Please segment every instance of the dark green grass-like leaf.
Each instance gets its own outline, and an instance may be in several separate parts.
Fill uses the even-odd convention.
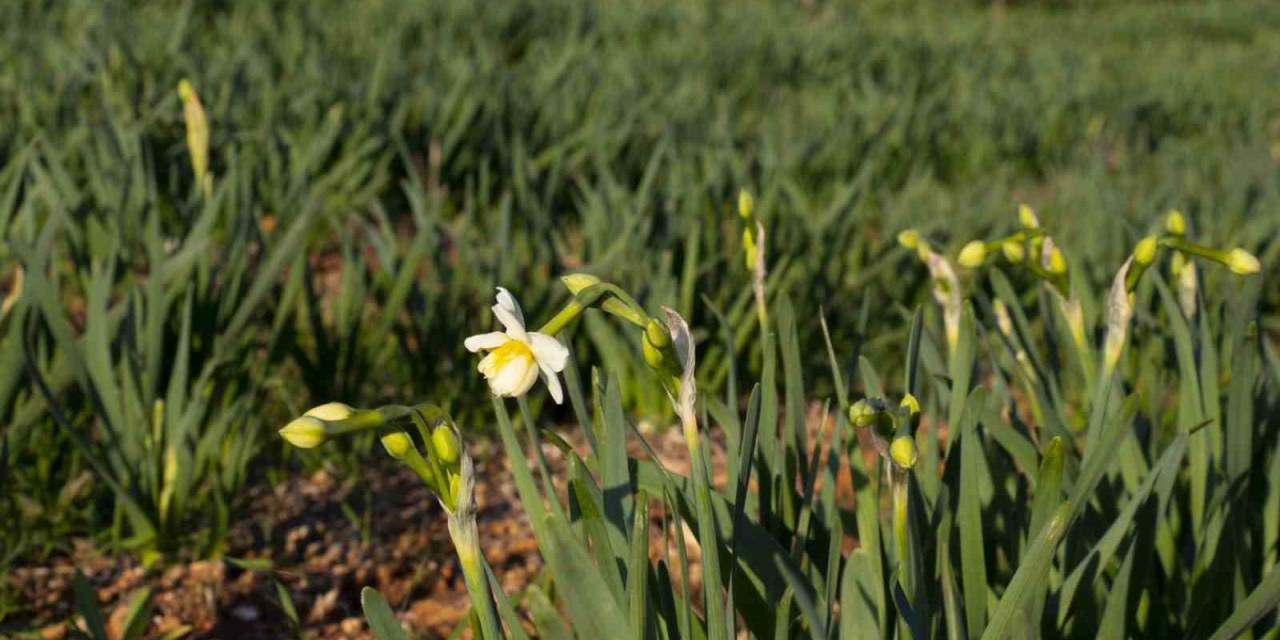
[[[383,596],[376,590],[370,587],[364,587],[361,592],[361,604],[371,631],[378,640],[404,640],[405,635],[398,621]]]
[[[1016,633],[1016,621],[1026,616],[1026,609],[1036,594],[1040,590],[1049,570],[1059,543],[1065,535],[1070,524],[1072,509],[1069,501],[1060,506],[1032,542],[994,610],[990,620],[981,637],[984,640],[1002,640]]]

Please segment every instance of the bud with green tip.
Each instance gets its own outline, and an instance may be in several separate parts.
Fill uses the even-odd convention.
[[[986,259],[987,251],[986,244],[978,240],[974,240],[966,244],[959,253],[957,260],[958,264],[963,267],[973,269],[981,266]]]
[[[1227,255],[1225,263],[1228,268],[1234,273],[1241,275],[1251,275],[1260,272],[1260,262],[1256,257],[1247,251],[1241,248],[1234,248]]]

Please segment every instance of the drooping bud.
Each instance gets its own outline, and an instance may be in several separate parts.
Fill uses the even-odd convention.
[[[382,436],[380,440],[385,450],[393,459],[400,460],[404,458],[414,447],[411,437],[406,433],[402,431],[396,431]]]
[[[327,437],[324,422],[320,419],[309,415],[305,415],[295,419],[277,432],[288,442],[295,447],[306,449],[315,447],[324,442]]]
[[[351,416],[355,410],[350,406],[344,403],[338,402],[331,402],[314,407],[303,415],[316,418],[328,422],[333,422],[345,420]]]
[[[1241,275],[1251,275],[1260,272],[1260,262],[1256,257],[1247,251],[1241,248],[1234,248],[1227,255],[1225,265],[1234,273]]]
[[[978,239],[965,244],[958,256],[957,261],[960,266],[971,269],[976,268],[981,266],[985,260],[986,256],[986,244]]]
[[[1159,245],[1156,236],[1152,235],[1148,235],[1140,240],[1136,246],[1133,254],[1135,264],[1145,267],[1153,263],[1156,257]]]
[[[1001,247],[1004,257],[1012,264],[1021,264],[1025,258],[1025,249],[1024,245],[1020,240],[1010,239],[1001,243]]]
[[[584,273],[568,274],[560,278],[562,282],[572,295],[576,295],[581,291],[602,281],[596,276]]]
[[[433,447],[441,462],[447,465],[452,465],[460,461],[461,447],[457,435],[452,428],[446,425],[442,425],[435,428],[431,435]]]

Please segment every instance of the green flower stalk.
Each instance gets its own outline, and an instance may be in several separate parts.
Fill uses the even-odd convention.
[[[1167,236],[1160,241],[1162,245],[1186,254],[1222,264],[1237,275],[1252,275],[1258,273],[1261,268],[1259,260],[1248,251],[1238,247],[1227,251],[1212,248],[1190,242],[1180,237],[1174,236]]]

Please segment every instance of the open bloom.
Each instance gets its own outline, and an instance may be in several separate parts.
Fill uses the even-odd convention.
[[[483,350],[488,352],[478,365],[479,372],[484,375],[494,395],[501,397],[518,397],[528,392],[540,374],[557,405],[563,401],[563,393],[557,374],[564,369],[568,356],[568,349],[552,336],[526,330],[522,311],[513,296],[505,289],[500,287],[496,297],[498,302],[491,308],[505,330],[476,335],[466,338],[464,345],[471,353]]]

